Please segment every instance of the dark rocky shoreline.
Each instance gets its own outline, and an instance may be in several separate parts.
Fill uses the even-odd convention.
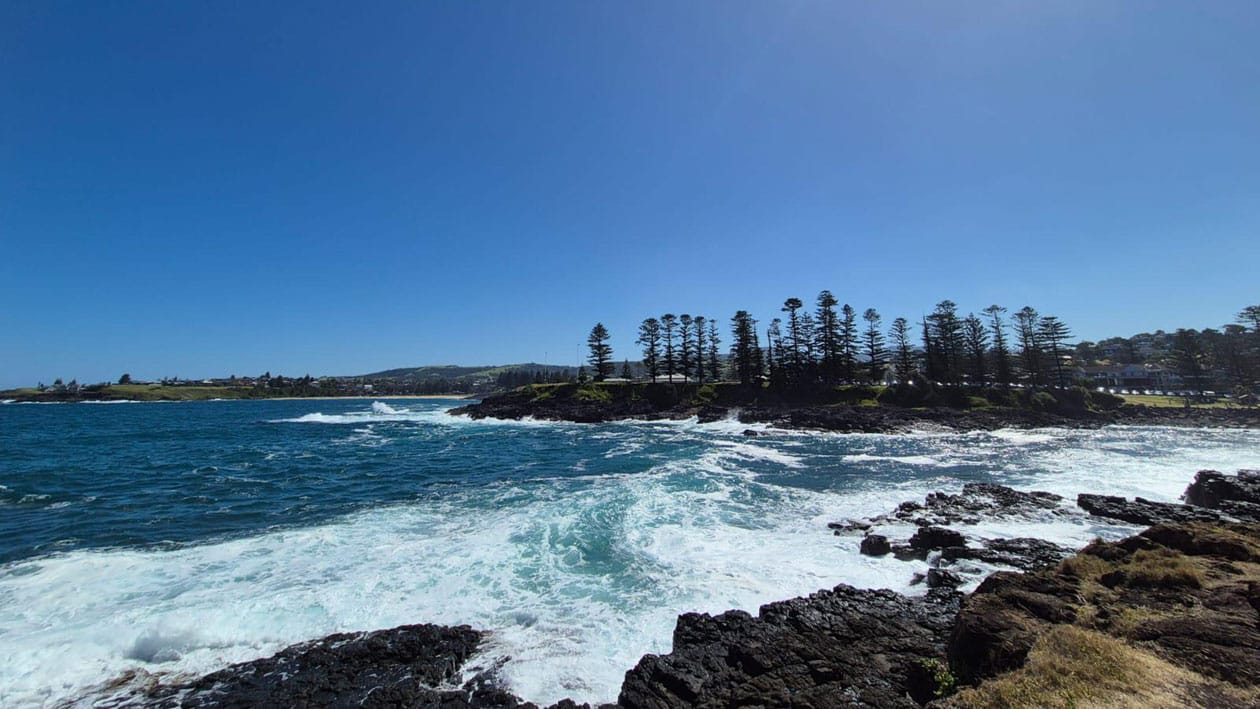
[[[1080,495],[1082,513],[1057,496],[985,484],[967,485],[960,494],[935,493],[876,518],[833,523],[835,534],[860,534],[863,554],[897,553],[921,561],[931,555],[927,595],[910,598],[887,590],[861,590],[842,585],[804,597],[763,605],[756,616],[734,610],[716,616],[688,613],[679,617],[670,654],[644,656],[625,678],[615,707],[655,709],[674,707],[917,707],[1074,705],[1076,692],[1100,705],[1121,697],[1131,705],[1247,707],[1260,699],[1260,471],[1240,471],[1236,476],[1201,470],[1186,491],[1187,505]],[[123,677],[105,705],[158,707],[335,706],[392,707],[535,707],[502,688],[492,667],[461,683],[461,673],[488,633],[469,628],[416,625],[365,633],[341,634],[290,647],[272,657],[235,665],[190,682],[169,685]],[[974,540],[950,527],[989,517],[1081,513],[1153,527],[1115,543],[1097,541],[1078,552],[1036,539]],[[1024,570],[992,572],[969,596],[952,589],[962,581],[956,566],[977,559]],[[1084,673],[1107,659],[1136,685],[1115,684],[1109,676],[1072,685],[1072,672]],[[889,524],[915,525],[909,540],[891,541],[877,532]],[[1066,704],[1047,694],[1028,704],[1010,698],[1056,686]],[[1065,675],[1060,665],[1075,658],[1083,664]],[[556,709],[583,707],[565,699]]]
[[[582,423],[598,423],[622,420],[682,420],[695,417],[702,423],[733,419],[749,424],[768,424],[776,428],[855,433],[899,433],[926,428],[942,428],[959,431],[1054,427],[1093,428],[1108,425],[1152,425],[1198,427],[1260,428],[1260,409],[1182,408],[1123,405],[1104,410],[1082,406],[1059,405],[1050,410],[998,406],[959,408],[946,406],[906,407],[891,405],[827,405],[786,401],[714,401],[702,403],[687,397],[654,396],[588,401],[572,397],[533,398],[526,392],[516,391],[487,397],[481,401],[450,410],[452,414],[478,419],[489,418],[516,420],[525,418]]]

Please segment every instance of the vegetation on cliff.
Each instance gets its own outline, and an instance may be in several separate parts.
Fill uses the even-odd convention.
[[[1203,707],[1252,707],[1260,704],[1260,528],[1253,524],[1158,525],[1117,543],[1095,542],[1051,571],[1030,574],[1000,573],[990,576],[962,606],[949,648],[951,670],[961,681],[977,683],[950,699],[946,707],[1198,706]]]

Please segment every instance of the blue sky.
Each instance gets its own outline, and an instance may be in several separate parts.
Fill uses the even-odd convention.
[[[575,360],[575,346],[597,320],[611,328],[616,358],[630,355],[637,322],[667,311],[729,318],[740,307],[767,321],[789,295],[809,301],[825,287],[856,307],[915,318],[948,297],[966,312],[997,303],[1057,314],[1083,338],[1225,323],[1244,305],[1260,302],[1260,3],[1081,2],[675,2],[179,3],[7,2],[0,16],[0,387],[67,379],[281,373],[350,374],[418,364]]]

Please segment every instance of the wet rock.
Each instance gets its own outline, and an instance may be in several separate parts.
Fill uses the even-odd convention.
[[[232,666],[183,685],[163,687],[141,704],[150,706],[196,708],[256,706],[442,706],[459,707],[492,706],[513,707],[524,706],[518,699],[487,683],[462,689],[449,688],[463,663],[475,652],[484,635],[466,626],[407,625],[388,630],[333,635],[314,641],[291,646],[273,656]]]
[[[827,524],[828,528],[835,530],[838,534],[844,532],[867,531],[874,525],[869,521],[861,519],[859,520],[850,520],[843,522],[832,522]]]
[[[757,618],[736,610],[719,615],[685,614],[679,618],[670,655],[646,655],[626,676],[618,703],[625,708],[662,709],[676,707],[791,706],[915,707],[919,704],[908,696],[912,666],[926,659],[941,659],[960,595],[954,592],[934,591],[922,598],[908,598],[887,590],[859,590],[843,585],[805,597],[763,606]]]
[[[1260,522],[1260,503],[1232,500],[1223,500],[1218,504],[1218,509],[1222,512],[1241,521],[1256,522]]]
[[[940,527],[928,526],[919,529],[911,538],[909,542],[911,548],[921,551],[940,549],[947,547],[961,547],[966,545],[966,540],[963,534],[954,530]]]
[[[929,494],[925,500],[924,509],[925,515],[934,518],[933,524],[953,524],[976,519],[980,516],[995,517],[1008,517],[1018,515],[1025,515],[1039,511],[1057,511],[1061,509],[1062,497],[1051,493],[1038,491],[1024,492],[1002,485],[987,483],[967,483],[960,494],[952,495],[938,492]]]
[[[937,568],[930,568],[926,574],[926,583],[929,588],[957,588],[965,583],[964,578],[957,574],[948,570]]]
[[[1155,502],[1138,497],[1130,501],[1123,497],[1088,494],[1080,494],[1077,499],[1077,504],[1086,511],[1094,515],[1141,525],[1184,523],[1199,521],[1221,521],[1225,518],[1222,513],[1205,508],[1179,504]]]
[[[971,547],[952,546],[942,549],[942,559],[946,561],[973,560],[994,564],[1009,566],[1027,571],[1051,567],[1075,553],[1074,549],[1037,538],[1021,538],[987,540],[979,548]]]
[[[889,554],[892,550],[889,541],[886,536],[877,534],[872,534],[863,538],[860,544],[860,553],[869,556],[881,556]]]
[[[1226,475],[1213,470],[1201,470],[1196,475],[1194,480],[1187,488],[1183,497],[1187,504],[1221,510],[1232,516],[1260,521],[1260,471],[1248,470],[1241,470],[1235,475]]]
[[[868,526],[873,523],[909,523],[921,526],[944,526],[976,523],[983,519],[998,519],[1039,516],[1047,514],[1060,515],[1073,514],[1063,503],[1063,498],[1052,493],[1038,491],[1024,492],[1002,485],[987,483],[967,483],[959,494],[936,492],[928,494],[922,504],[914,501],[903,502],[893,512],[864,521]],[[832,523],[832,529],[852,530],[852,523]]]
[[[741,435],[748,437],[757,437],[761,435],[758,431],[751,429],[745,429]]]
[[[696,411],[697,423],[713,423],[727,418],[728,412],[726,408],[714,406],[702,406]]]
[[[906,544],[895,543],[891,545],[891,552],[895,558],[904,561],[923,561],[927,556],[927,551],[913,548]]]

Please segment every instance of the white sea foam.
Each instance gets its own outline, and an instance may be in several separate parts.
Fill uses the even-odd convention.
[[[310,423],[339,425],[354,424],[358,425],[375,422],[409,422],[449,427],[472,426],[486,427],[493,426],[524,427],[562,427],[575,425],[562,422],[545,421],[527,417],[517,420],[487,418],[475,420],[466,416],[452,415],[446,410],[430,408],[415,410],[394,407],[379,401],[371,403],[369,410],[332,414],[317,412],[308,413],[298,417],[272,420],[268,423]]]
[[[715,440],[712,442],[719,447],[720,451],[747,460],[759,460],[773,462],[791,468],[798,468],[803,467],[803,458],[778,450],[753,444],[735,441]]]
[[[947,467],[951,464],[929,456],[921,455],[899,456],[884,456],[862,453],[842,456],[844,461],[850,463],[861,463],[890,462],[916,466],[939,467]]]
[[[1049,443],[1056,439],[1052,433],[1044,429],[1033,431],[1017,429],[1001,429],[996,431],[986,432],[984,435],[999,439],[1010,445],[1027,445]]]
[[[384,415],[397,415],[403,413],[407,413],[405,409],[400,411],[389,405],[379,401],[374,401],[371,405],[371,411],[373,414]]]

